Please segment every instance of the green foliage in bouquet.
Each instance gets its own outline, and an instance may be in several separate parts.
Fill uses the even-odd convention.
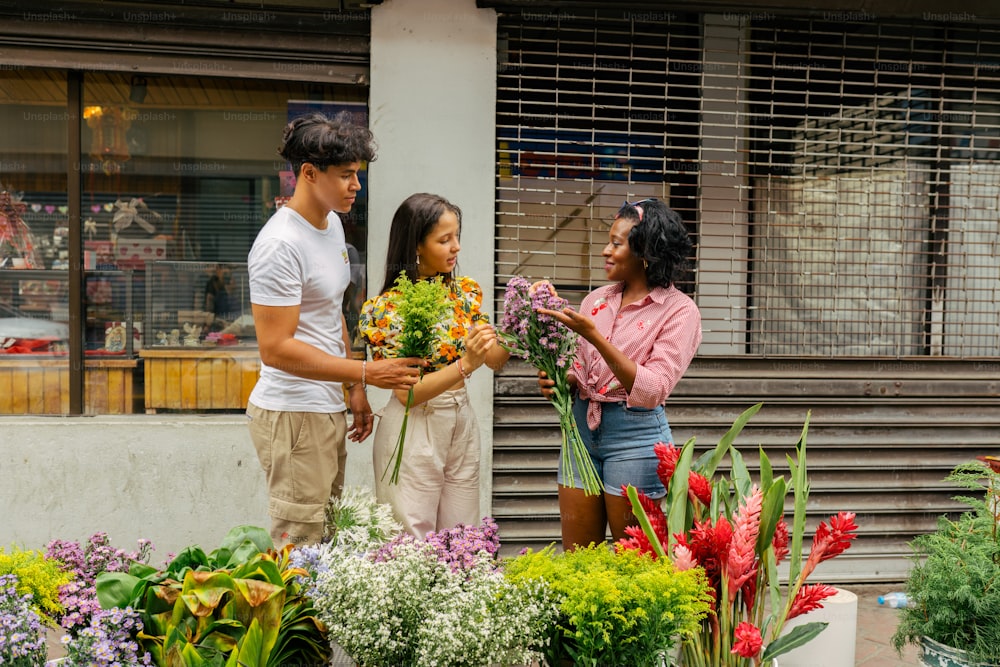
[[[626,549],[615,551],[604,543],[557,554],[552,546],[537,552],[529,551],[505,562],[506,576],[514,582],[542,580],[552,588],[559,606],[559,620],[551,628],[545,655],[548,664],[557,665],[567,658],[580,667],[596,667],[608,665],[627,665],[637,667],[660,665],[668,660],[677,638],[693,634],[709,609],[708,584],[701,569],[678,572],[669,561]]]
[[[432,356],[433,332],[450,310],[448,287],[444,285],[440,276],[430,280],[419,280],[412,282],[403,271],[396,279],[393,291],[387,295],[387,300],[395,311],[401,326],[399,338],[398,356],[426,359]],[[408,393],[404,416],[394,452],[394,461],[390,478],[390,484],[398,483],[408,419],[413,401],[413,388]],[[388,467],[382,472],[383,478],[388,472]]]
[[[892,638],[893,645],[899,652],[908,643],[919,645],[923,636],[955,649],[965,651],[970,659],[978,663],[1000,664],[1000,474],[978,460],[958,465],[946,479],[974,492],[975,496],[959,496],[955,498],[972,507],[955,521],[941,515],[935,532],[919,536],[911,542],[913,565],[907,578],[906,591],[911,605],[899,610],[899,622]]]
[[[144,630],[137,636],[143,648],[151,654],[157,665],[173,667],[276,667],[280,665],[325,665],[331,654],[324,626],[317,618],[310,598],[305,595],[300,579],[307,571],[291,566],[291,545],[276,551],[267,532],[258,527],[244,526],[232,529],[218,548],[207,555],[199,546],[187,547],[162,570],[135,562],[128,573],[103,573],[97,579],[97,596],[104,609],[130,607],[139,611]]]

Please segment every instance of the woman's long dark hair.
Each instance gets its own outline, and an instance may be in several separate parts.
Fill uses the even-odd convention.
[[[381,293],[391,290],[403,270],[412,281],[418,278],[417,262],[417,246],[425,240],[445,212],[452,212],[456,217],[461,231],[461,211],[458,207],[439,195],[424,193],[417,193],[408,197],[397,209],[393,217],[390,230],[386,262],[385,279]],[[444,275],[446,282],[452,279],[452,274]]]
[[[668,287],[684,277],[693,248],[683,221],[678,213],[659,200],[649,199],[635,204],[627,203],[621,207],[616,216],[632,220],[636,222],[629,233],[628,241],[630,250],[633,254],[646,262],[646,279],[650,287]]]

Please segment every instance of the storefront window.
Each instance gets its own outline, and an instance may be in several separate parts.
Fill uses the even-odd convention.
[[[0,107],[5,119],[0,148],[0,262],[0,309],[0,320],[21,329],[0,330],[5,349],[0,360],[40,368],[54,363],[66,369],[65,354],[69,335],[66,269],[75,258],[84,266],[82,335],[87,365],[85,413],[243,410],[259,365],[246,277],[246,256],[259,229],[292,192],[295,177],[276,151],[285,124],[293,117],[314,110],[333,114],[344,110],[367,122],[363,93],[350,87],[305,83],[87,71],[83,76],[80,165],[82,246],[79,259],[72,257],[68,244],[67,133],[69,108],[64,73],[11,69],[0,72],[9,94]],[[30,390],[18,377],[0,377],[0,414],[67,413],[65,381],[45,379],[55,397],[48,404],[29,403]],[[344,221],[348,242],[357,250],[354,276],[364,276],[367,190],[363,190],[353,212]],[[364,286],[358,278],[352,302],[363,300]],[[97,381],[98,370],[112,379]]]

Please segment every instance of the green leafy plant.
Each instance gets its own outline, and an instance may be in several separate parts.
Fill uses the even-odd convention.
[[[965,652],[972,661],[993,664],[1000,663],[1000,528],[1000,474],[978,460],[958,465],[945,479],[971,491],[976,495],[955,497],[972,508],[955,520],[940,516],[936,531],[916,537],[911,543],[913,563],[905,586],[910,605],[899,611],[899,622],[892,638],[893,645],[899,652],[908,643],[919,645],[923,637]]]
[[[734,441],[750,418],[762,407],[760,403],[744,411],[715,447],[694,460],[694,438],[678,449],[671,443],[660,443],[653,447],[660,461],[658,473],[667,491],[666,510],[631,487],[627,491],[641,526],[627,528],[628,537],[619,544],[672,561],[680,569],[704,567],[713,591],[712,609],[700,628],[682,643],[684,664],[690,667],[757,667],[811,640],[827,626],[824,622],[803,623],[782,634],[787,620],[822,606],[822,600],[837,593],[831,585],[805,583],[818,565],[844,552],[856,536],[855,513],[841,512],[818,525],[807,558],[802,557],[809,487],[806,466],[806,443],[808,416],[795,449],[796,457],[788,456],[790,484],[774,473],[769,460],[761,448],[759,479],[754,481]],[[784,502],[787,493],[793,493],[794,505],[791,528],[784,520]],[[781,584],[776,567],[787,557],[789,565],[787,584]],[[728,454],[732,469],[729,477],[718,474],[719,465]]]
[[[537,552],[529,551],[505,562],[506,576],[516,582],[542,580],[551,587],[559,607],[558,622],[551,627],[545,653],[548,664],[556,665],[567,658],[580,667],[596,667],[604,665],[654,666],[668,660],[677,638],[692,635],[708,611],[710,598],[704,572],[699,568],[679,572],[667,559],[657,559],[630,549],[614,550],[605,543],[559,553],[551,546]]]
[[[25,550],[12,545],[9,552],[0,546],[0,575],[14,574],[17,578],[16,590],[20,595],[31,593],[31,606],[46,626],[57,627],[57,620],[64,610],[59,598],[60,587],[72,580],[70,574],[62,571],[60,562],[46,556],[43,552],[36,550]]]
[[[291,544],[276,552],[265,529],[245,525],[230,531],[219,548],[207,554],[198,546],[187,547],[161,571],[135,562],[128,573],[102,573],[97,580],[97,596],[103,608],[132,608],[139,611],[143,627],[137,638],[159,666],[275,667],[288,664],[324,665],[331,656],[325,626],[317,618],[310,598],[305,595],[300,578],[308,573],[291,565]]]
[[[449,293],[440,276],[430,280],[410,281],[404,270],[397,278],[394,284],[394,290],[386,296],[391,308],[397,312],[401,326],[399,340],[398,357],[406,357],[429,358],[432,354],[433,332],[447,313],[450,307],[448,297]],[[408,419],[413,401],[413,391],[412,386],[408,393],[402,424],[394,451],[394,461],[390,478],[391,485],[398,483]],[[383,478],[388,472],[388,467],[382,472]]]

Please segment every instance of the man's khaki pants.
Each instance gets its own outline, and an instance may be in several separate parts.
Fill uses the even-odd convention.
[[[316,544],[323,538],[326,506],[331,496],[339,496],[343,487],[347,451],[346,446],[347,423],[345,413],[284,412],[265,410],[250,403],[247,410],[250,434],[267,480],[269,497],[270,533],[276,547],[280,548],[286,544]]]

